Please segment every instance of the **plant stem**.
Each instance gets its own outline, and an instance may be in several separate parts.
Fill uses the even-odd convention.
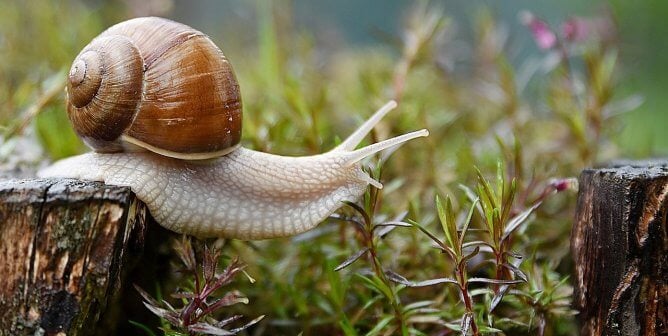
[[[408,335],[408,330],[402,311],[400,303],[397,297],[392,289],[392,285],[386,276],[383,270],[379,260],[376,253],[375,245],[371,238],[371,242],[369,245],[370,256],[371,256],[374,272],[388,288],[390,288],[391,297],[389,298],[392,307],[394,311],[395,317],[399,326],[402,331],[402,335]]]
[[[193,318],[193,315],[201,304],[200,294],[199,293],[197,294],[183,311],[181,315],[183,322],[184,326],[188,326],[196,322],[197,318],[197,317]]]
[[[502,279],[502,252],[500,251],[495,251],[495,279],[500,280]],[[495,294],[498,294],[499,290],[499,284],[494,284],[493,289]]]
[[[472,332],[474,336],[479,336],[479,331],[477,325],[475,321],[475,316],[472,303],[472,300],[468,292],[468,286],[466,270],[458,267],[456,271],[457,279],[459,283],[459,287],[465,304],[465,308],[466,312],[472,316],[471,321],[470,327]]]
[[[506,256],[504,252],[505,251],[509,241],[510,241],[511,237],[509,237],[506,239],[501,241],[499,245],[498,249],[494,250],[495,258],[495,280],[505,280],[510,279],[511,275],[507,269],[503,266],[506,262]],[[493,289],[494,287],[494,293],[498,295],[500,284],[494,284]]]

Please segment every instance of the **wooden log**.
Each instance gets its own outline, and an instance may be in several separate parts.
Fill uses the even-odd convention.
[[[129,188],[105,185],[100,183],[71,180],[56,180],[35,179],[16,181],[0,181],[0,335],[80,335],[105,334],[109,332],[100,332],[101,315],[112,302],[131,263],[141,255],[145,239],[147,212],[144,204],[137,200]]]
[[[668,335],[668,236],[667,231],[668,201],[668,162],[622,162],[603,169],[591,169],[583,171],[579,180],[580,187],[574,225],[571,237],[571,248],[575,264],[575,290],[574,305],[580,311],[581,335]]]

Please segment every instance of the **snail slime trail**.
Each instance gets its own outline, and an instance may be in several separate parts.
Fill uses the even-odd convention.
[[[361,160],[378,152],[429,134],[424,128],[355,150],[361,141],[396,104],[390,100],[337,147],[323,154],[299,157],[287,157],[250,150],[240,146],[242,109],[239,87],[231,65],[217,46],[204,34],[188,26],[161,18],[149,17],[129,20],[110,27],[84,48],[74,61],[69,74],[67,108],[69,118],[76,132],[95,152],[64,159],[41,171],[38,176],[85,179],[130,187],[147,206],[158,223],[171,230],[200,237],[221,237],[245,239],[262,239],[295,235],[312,229],[348,201],[357,201],[370,184],[378,188],[383,186],[362,170]]]

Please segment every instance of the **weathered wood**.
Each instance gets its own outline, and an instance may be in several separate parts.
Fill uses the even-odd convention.
[[[98,325],[101,315],[112,301],[120,286],[128,267],[141,253],[145,239],[147,210],[128,188],[73,180],[53,180],[35,179],[18,181],[0,181],[0,335],[55,335],[62,332],[68,335],[86,335],[99,334]]]
[[[608,168],[586,170],[581,174],[576,217],[571,237],[571,247],[575,264],[575,306],[580,311],[581,335],[668,335],[668,235],[667,231],[668,201],[668,161],[655,162],[620,162]]]

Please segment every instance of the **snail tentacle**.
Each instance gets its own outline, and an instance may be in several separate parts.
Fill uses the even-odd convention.
[[[331,151],[349,151],[354,150],[368,133],[381,121],[384,116],[392,110],[397,107],[396,101],[391,100],[379,109],[367,120],[357,129],[350,135],[340,144],[335,148]]]
[[[239,146],[241,138],[242,108],[240,89],[231,65],[220,49],[203,33],[183,24],[160,18],[149,17],[132,19],[112,26],[97,37],[76,57],[68,77],[68,114],[76,133],[97,153],[89,153],[62,160],[38,173],[42,177],[66,177],[97,181],[130,187],[162,226],[175,231],[202,237],[225,237],[245,239],[260,239],[293,235],[312,229],[347,201],[357,201],[369,184],[382,189],[382,184],[369,176],[362,168],[361,159],[429,133],[425,130],[412,132],[358,149],[360,142],[388,112],[398,105],[393,100],[385,104],[337,147],[323,154],[303,157],[287,157],[254,151]]]
[[[105,154],[89,153],[60,161],[39,173],[40,177],[66,177],[102,181],[109,184],[129,186],[148,206],[151,213],[160,224],[175,231],[202,237],[223,237],[245,239],[263,239],[294,235],[312,229],[334,212],[346,201],[356,201],[364,192],[369,184],[382,188],[381,184],[370,177],[361,167],[360,160],[390,147],[400,145],[414,138],[427,135],[426,130],[409,133],[355,150],[333,150],[320,155],[297,157],[287,157],[255,151],[241,147],[225,156],[205,162],[195,162],[165,157],[150,152]]]

